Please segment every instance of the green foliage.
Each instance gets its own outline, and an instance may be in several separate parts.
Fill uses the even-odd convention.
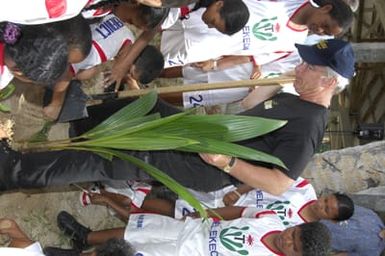
[[[1,90],[0,91],[0,101],[4,100],[11,96],[14,92],[16,88],[15,85],[11,84],[10,84]],[[10,112],[10,107],[4,104],[0,103],[0,111],[3,112]]]
[[[156,168],[147,164],[141,160],[116,150],[178,150],[182,151],[216,153],[234,156],[241,158],[272,163],[279,166],[286,167],[279,159],[259,151],[241,146],[232,142],[248,139],[268,133],[285,125],[286,121],[247,116],[223,115],[195,116],[189,112],[185,112],[161,118],[159,114],[148,114],[153,108],[157,100],[156,92],[152,92],[125,107],[88,132],[70,141],[60,141],[43,144],[43,147],[54,149],[75,149],[92,151],[108,159],[114,156],[130,162],[137,166],[162,183],[192,205],[204,217],[206,213],[200,204],[186,189],[164,173]],[[37,146],[42,147],[42,145],[32,144],[32,148]]]

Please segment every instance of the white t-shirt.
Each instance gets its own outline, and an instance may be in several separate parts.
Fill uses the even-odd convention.
[[[36,242],[25,248],[14,248],[8,247],[0,248],[0,255],[5,256],[44,256],[40,243]]]
[[[306,179],[299,177],[293,185],[284,193],[280,196],[275,196],[261,190],[253,190],[242,195],[239,200],[235,204],[235,206],[253,207],[258,209],[273,210],[279,217],[285,226],[293,226],[306,222],[301,215],[301,210],[310,203],[314,202],[317,198],[314,188]],[[228,186],[223,189],[207,193],[190,190],[196,198],[209,208],[215,208],[224,207],[223,198],[225,194],[236,189],[234,186]],[[180,218],[189,213],[194,211],[194,209],[182,199],[177,199],[175,207],[175,218]]]
[[[92,47],[90,52],[88,56],[81,62],[76,64],[72,64],[71,67],[72,71],[76,74],[80,69],[88,69],[95,66],[112,59],[116,56],[121,48],[126,44],[132,44],[135,40],[135,36],[122,21],[113,14],[109,14],[103,18],[100,22],[90,25],[91,30],[92,34]]]
[[[3,68],[2,66],[3,70],[1,74],[0,72],[0,90],[6,87],[11,81],[14,77],[12,73],[10,71],[7,66],[4,65]]]
[[[288,22],[291,16],[307,2],[306,0],[290,1],[263,1],[245,0],[250,12],[250,17],[248,22],[242,30],[230,36],[221,33],[213,28],[208,28],[206,24],[201,20],[201,15],[204,10],[198,10],[191,13],[189,19],[177,22],[169,29],[163,32],[161,43],[161,50],[166,59],[165,67],[177,66],[209,59],[214,59],[226,55],[233,55],[254,56],[257,64],[261,65],[281,57],[287,53],[295,50],[294,43],[300,43],[304,41],[308,31],[307,29],[299,30],[292,28]]]
[[[223,256],[256,255],[260,256],[269,255],[279,255],[279,253],[273,251],[264,243],[263,238],[270,234],[280,232],[285,229],[278,217],[274,214],[268,213],[259,219],[260,211],[256,209],[250,209],[246,208],[243,213],[241,218],[229,221],[220,221],[209,219],[203,223],[201,219],[194,219],[188,218],[184,221],[179,221],[169,217],[165,216],[150,214],[135,214],[130,216],[129,222],[126,228],[125,239],[130,242],[140,255],[163,256],[188,256],[219,255]]]

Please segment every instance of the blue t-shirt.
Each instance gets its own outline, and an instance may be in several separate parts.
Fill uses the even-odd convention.
[[[355,210],[353,215],[349,220],[336,223],[324,220],[320,222],[326,225],[331,233],[331,241],[332,249],[339,252],[347,252],[349,256],[375,256],[380,255],[385,248],[385,242],[379,235],[382,229],[385,229],[385,225],[375,212],[369,209],[355,205]]]

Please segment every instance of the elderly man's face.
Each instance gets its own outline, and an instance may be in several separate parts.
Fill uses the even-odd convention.
[[[304,62],[296,66],[295,71],[295,76],[296,78],[294,83],[294,87],[298,94],[311,93],[318,91],[321,91],[324,80],[323,78],[327,75],[327,68],[324,66],[312,65]]]

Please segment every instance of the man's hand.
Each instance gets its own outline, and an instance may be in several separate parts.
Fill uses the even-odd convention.
[[[231,159],[231,157],[226,155],[218,154],[200,153],[200,157],[207,163],[211,165],[215,166],[221,169],[228,165]]]

